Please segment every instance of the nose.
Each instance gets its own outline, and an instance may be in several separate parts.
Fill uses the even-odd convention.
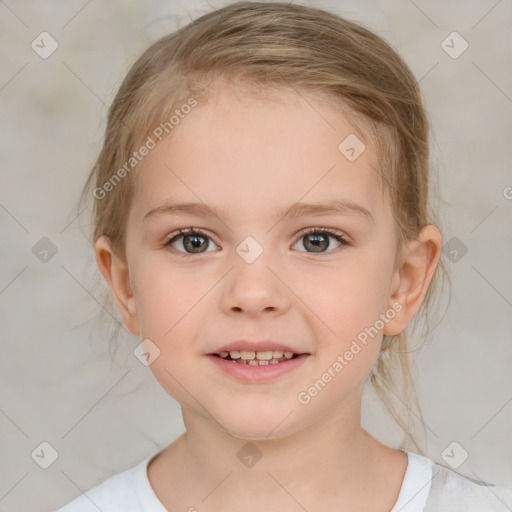
[[[238,313],[244,313],[251,316],[256,316],[264,312],[277,316],[284,314],[290,307],[290,291],[279,271],[268,265],[268,261],[261,257],[252,263],[248,263],[243,260],[236,262],[234,267],[228,275],[225,282],[220,305],[227,314]]]

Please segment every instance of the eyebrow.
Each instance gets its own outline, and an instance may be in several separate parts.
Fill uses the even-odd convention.
[[[362,206],[347,200],[336,199],[322,204],[304,203],[294,203],[276,212],[273,217],[273,220],[284,218],[297,218],[303,216],[351,215],[357,215],[362,217],[374,224],[374,219],[370,211]],[[210,215],[214,215],[220,218],[226,217],[226,208],[217,209],[210,207],[204,203],[193,202],[185,203],[179,203],[167,202],[150,210],[144,216],[143,221],[164,215],[192,215],[200,217],[206,217]]]

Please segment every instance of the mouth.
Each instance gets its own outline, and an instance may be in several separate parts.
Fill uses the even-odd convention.
[[[260,384],[273,382],[295,372],[301,371],[300,368],[305,366],[311,354],[305,353],[297,353],[289,351],[277,350],[252,351],[248,350],[230,350],[207,354],[207,358],[213,363],[217,369],[240,382],[251,384]]]
[[[212,355],[235,364],[257,366],[276,365],[297,358],[300,354],[289,351],[275,350],[255,351],[233,350],[231,351],[223,351],[219,353],[210,354]]]

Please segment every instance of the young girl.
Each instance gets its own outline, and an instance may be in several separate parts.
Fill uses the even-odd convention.
[[[424,456],[404,421],[390,408],[407,435],[399,449],[383,445],[360,426],[363,386],[369,381],[389,407],[391,392],[408,402],[409,367],[405,329],[428,311],[436,284],[442,276],[442,236],[429,203],[429,127],[418,84],[402,59],[378,36],[359,25],[319,9],[284,3],[237,2],[204,16],[153,44],[132,66],[111,107],[103,147],[83,193],[94,197],[94,241],[98,265],[127,328],[142,341],[134,354],[147,365],[163,388],[181,404],[186,432],[167,447],[124,472],[115,475],[62,508],[59,512],[104,511],[314,511],[387,512],[498,511],[512,505],[512,491],[469,479]]]

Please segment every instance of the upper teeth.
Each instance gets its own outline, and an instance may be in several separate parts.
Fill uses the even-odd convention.
[[[265,360],[278,359],[284,356],[288,359],[291,359],[293,356],[293,352],[283,351],[261,351],[257,352],[251,351],[239,351],[235,350],[235,351],[226,352],[226,351],[219,353],[220,357],[225,358],[229,356],[233,359],[237,359],[250,360],[254,359],[261,360]]]

